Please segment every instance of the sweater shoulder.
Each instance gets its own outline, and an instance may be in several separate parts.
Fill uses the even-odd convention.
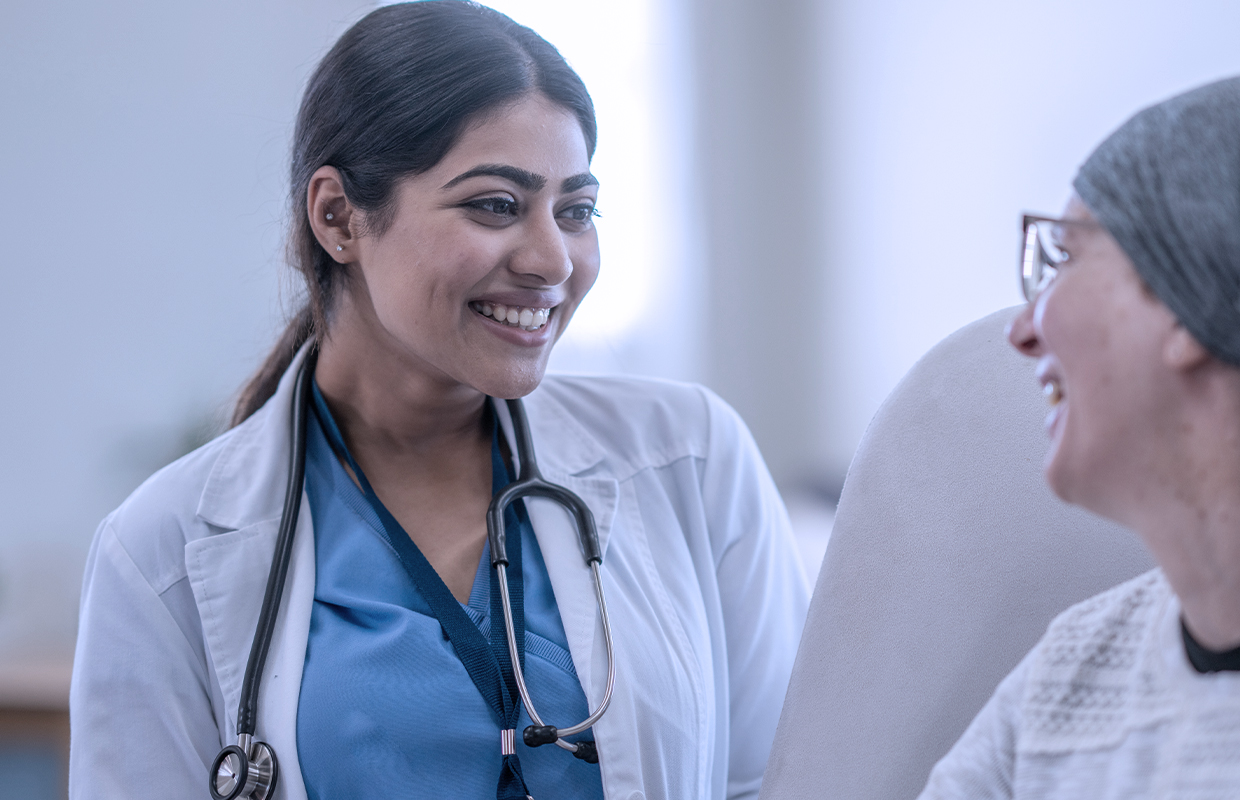
[[[1159,714],[1167,701],[1167,689],[1157,667],[1157,627],[1172,592],[1161,571],[1155,569],[1073,606],[1053,620],[1032,658],[1023,705],[1024,729],[1019,746],[1026,751],[1062,751],[1111,745],[1119,741],[1139,718]]]

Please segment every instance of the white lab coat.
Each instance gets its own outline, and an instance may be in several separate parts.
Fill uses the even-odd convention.
[[[610,708],[594,729],[606,798],[617,800],[757,797],[807,607],[808,589],[780,498],[743,423],[722,401],[701,387],[626,378],[549,377],[525,402],[543,476],[580,494],[596,516],[604,556],[602,573],[615,638],[616,682]],[[271,563],[289,466],[292,368],[271,401],[246,422],[154,475],[99,526],[86,567],[71,697],[71,798],[207,798],[208,767],[222,745],[233,743],[243,677]],[[261,685],[256,738],[272,744],[281,763],[277,799],[305,799],[296,739],[297,707],[315,586],[314,539],[309,505],[303,494],[288,578]],[[572,522],[558,506],[536,498],[526,502],[557,600],[575,668],[593,709],[602,695],[606,673],[600,617]],[[501,413],[506,436],[511,422]]]

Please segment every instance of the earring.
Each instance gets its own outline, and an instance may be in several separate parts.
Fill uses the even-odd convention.
[[[343,247],[339,245],[337,245],[336,250],[339,251],[343,251]]]
[[[327,213],[325,218],[329,221],[333,219],[334,216],[331,212]]]

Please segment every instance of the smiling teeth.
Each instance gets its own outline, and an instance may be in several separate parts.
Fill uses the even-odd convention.
[[[1061,387],[1058,381],[1051,379],[1043,386],[1043,394],[1051,406],[1057,406],[1062,399],[1063,395]]]
[[[497,304],[475,302],[471,304],[472,308],[485,316],[491,317],[499,322],[528,331],[534,331],[540,329],[547,323],[551,308],[524,308],[517,306],[508,306]]]

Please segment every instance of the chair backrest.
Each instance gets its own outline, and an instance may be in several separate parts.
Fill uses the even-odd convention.
[[[1034,364],[1010,348],[1003,329],[1017,309],[1003,310],[967,326],[938,344],[912,368],[874,417],[851,464],[811,606],[761,793],[762,798],[896,799],[917,797],[934,763],[948,751],[1003,677],[1037,641],[1053,616],[1070,605],[1151,568],[1153,562],[1134,533],[1059,501],[1045,485],[1041,467],[1048,444],[1042,425],[1047,409],[1033,375]]]

